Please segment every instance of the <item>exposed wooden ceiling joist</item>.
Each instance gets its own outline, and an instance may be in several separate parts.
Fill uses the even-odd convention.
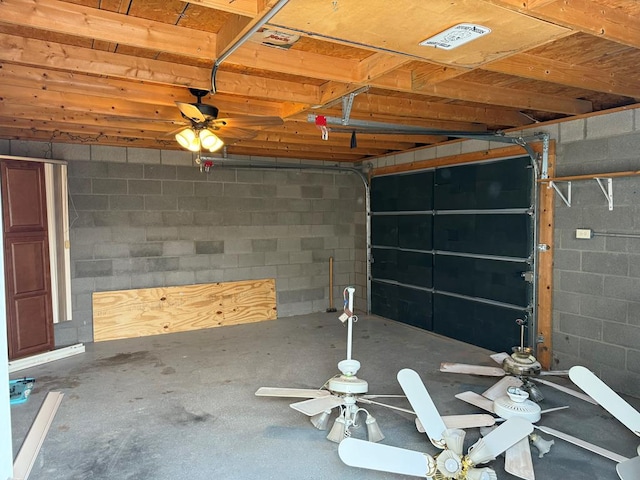
[[[340,117],[348,113],[352,119],[448,130],[488,131],[526,125],[535,120],[552,120],[636,103],[640,97],[640,23],[640,6],[633,0],[430,0],[400,0],[394,4],[394,16],[389,16],[388,3],[381,0],[321,1],[291,0],[266,24],[266,28],[302,35],[299,41],[286,49],[261,45],[259,32],[228,56],[215,72],[216,92],[202,100],[219,108],[221,116],[274,115],[285,119],[284,126],[250,127],[254,136],[229,144],[228,153],[351,162],[372,156],[447,141],[447,135],[357,134],[358,148],[350,148],[350,133],[333,131],[326,142],[306,116],[313,114]],[[219,56],[275,7],[276,0],[170,0],[164,3],[148,0],[86,2],[74,0],[3,0],[0,9],[0,138],[143,146],[149,148],[180,148],[167,133],[185,123],[174,102],[195,102],[188,89],[211,90],[213,66]],[[416,43],[461,21],[473,21],[491,29],[491,34],[452,50],[421,47]],[[343,111],[342,99],[347,99],[348,111]]]

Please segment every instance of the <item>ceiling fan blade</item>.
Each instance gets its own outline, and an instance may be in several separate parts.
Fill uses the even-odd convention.
[[[347,438],[340,442],[338,450],[339,457],[346,465],[373,470],[431,479],[427,475],[435,465],[434,459],[426,454],[419,452],[351,438]]]
[[[237,116],[239,117],[219,118],[213,121],[212,125],[223,127],[241,127],[275,126],[282,125],[285,123],[282,118],[275,116]]]
[[[616,470],[621,480],[634,480],[640,478],[640,456],[619,463],[616,467]]]
[[[481,427],[487,427],[495,425],[496,421],[495,417],[485,414],[470,414],[466,415],[456,415],[442,416],[443,421],[448,429],[461,429]],[[415,422],[416,428],[419,433],[426,433],[424,427],[418,418],[416,417]]]
[[[473,465],[485,463],[493,459],[523,439],[526,439],[533,430],[533,425],[529,422],[519,417],[512,417],[483,437],[470,448],[468,456]]]
[[[580,366],[576,366],[571,368],[569,373],[570,379],[636,435],[640,437],[640,413],[636,410],[587,368]]]
[[[521,440],[511,447],[506,450],[505,455],[505,470],[506,472],[525,480],[535,480],[535,476],[533,466],[529,441],[528,437]]]
[[[497,363],[501,365],[504,362],[505,358],[510,357],[509,353],[503,352],[493,354],[489,356]]]
[[[455,397],[470,404],[489,412],[494,413],[493,403],[494,402],[472,391],[469,391],[456,394]]]
[[[183,125],[166,133],[163,135],[168,137],[172,136],[188,127],[187,125]]]
[[[452,415],[442,416],[444,423],[448,429],[462,429],[480,427],[495,425],[495,417],[487,414],[468,414],[466,415]]]
[[[190,119],[195,122],[205,122],[206,118],[198,108],[192,104],[181,102],[175,101],[176,104],[180,111],[185,117]]]
[[[583,393],[543,379],[533,377],[529,377],[533,380],[544,385],[551,387],[585,401],[593,404],[598,406],[598,402]]]
[[[253,130],[246,129],[234,127],[217,127],[212,131],[221,138],[225,140],[232,138],[240,140],[241,139],[248,139],[252,138],[256,136],[258,132]]]
[[[457,373],[478,375],[485,376],[505,376],[506,372],[502,368],[496,367],[473,365],[458,363],[451,363],[445,362],[440,364],[440,371],[448,373]]]
[[[330,410],[336,407],[344,404],[343,399],[334,395],[324,396],[325,397],[314,398],[290,404],[290,407],[308,416],[313,416],[321,413],[327,410]]]
[[[537,425],[535,428],[550,435],[568,442],[602,456],[618,463],[628,460],[628,458],[595,445],[578,438],[545,426]]]
[[[408,400],[420,421],[424,427],[432,443],[442,449],[444,445],[442,433],[446,430],[446,426],[443,421],[425,386],[417,372],[410,369],[402,369],[397,373],[397,378]]]
[[[329,396],[330,392],[326,390],[305,389],[270,387],[260,387],[255,393],[256,396],[281,397],[310,398],[316,398]]]
[[[522,386],[522,382],[519,378],[512,376],[506,376],[500,380],[491,387],[481,394],[482,396],[487,398],[490,400],[494,400],[507,394],[507,388],[513,386],[518,387]]]

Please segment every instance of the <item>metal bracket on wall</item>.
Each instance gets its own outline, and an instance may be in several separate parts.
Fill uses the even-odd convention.
[[[596,180],[608,203],[608,208],[611,212],[613,209],[613,195],[612,182],[612,178],[602,178],[596,177],[595,180]],[[606,180],[607,184],[607,188],[605,191],[602,181]]]
[[[572,181],[566,181],[550,180],[548,183],[548,188],[553,188],[558,195],[568,207],[571,207],[572,193]],[[598,184],[607,201],[609,210],[613,211],[613,197],[612,178],[598,177],[592,177]],[[557,183],[567,183],[567,191],[566,196],[558,187]],[[606,181],[606,189],[603,182]]]
[[[568,207],[571,207],[571,203],[572,181],[563,182],[560,183],[567,183],[567,192],[566,197],[557,185],[557,182],[552,180],[548,182],[548,188],[553,188],[558,195],[564,202]]]

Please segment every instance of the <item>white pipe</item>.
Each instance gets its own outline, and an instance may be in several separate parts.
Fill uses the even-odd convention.
[[[355,287],[347,287],[348,299],[348,307],[347,307],[349,314],[348,323],[347,346],[347,355],[346,359],[351,361],[352,347],[352,338],[353,316],[353,300],[355,291]]]

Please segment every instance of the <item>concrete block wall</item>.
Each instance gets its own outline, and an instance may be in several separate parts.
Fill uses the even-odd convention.
[[[275,278],[279,317],[323,311],[329,307],[329,258],[334,257],[334,300],[338,309],[342,308],[342,290],[348,285],[355,285],[358,297],[356,305],[366,309],[365,254],[365,192],[362,180],[354,173],[304,169],[302,162],[299,170],[278,170],[214,167],[209,173],[201,172],[188,152],[164,151],[128,148],[12,141],[6,154],[68,160],[73,320],[55,325],[56,345],[93,341],[92,292],[266,278]]]
[[[613,179],[614,210],[609,212],[607,202],[595,180],[572,182],[572,206],[568,208],[558,196],[555,202],[553,296],[553,343],[554,369],[567,369],[575,365],[586,365],[617,391],[640,398],[640,176]],[[640,108],[628,108],[560,123],[538,124],[520,133],[547,132],[556,143],[556,176],[576,175],[620,171],[640,171]],[[378,158],[372,162],[374,167],[405,164],[416,161],[434,159],[502,147],[506,144],[496,142],[469,140],[450,143]],[[575,228],[589,228],[598,233],[628,234],[633,236],[596,236],[588,241],[575,239]]]

